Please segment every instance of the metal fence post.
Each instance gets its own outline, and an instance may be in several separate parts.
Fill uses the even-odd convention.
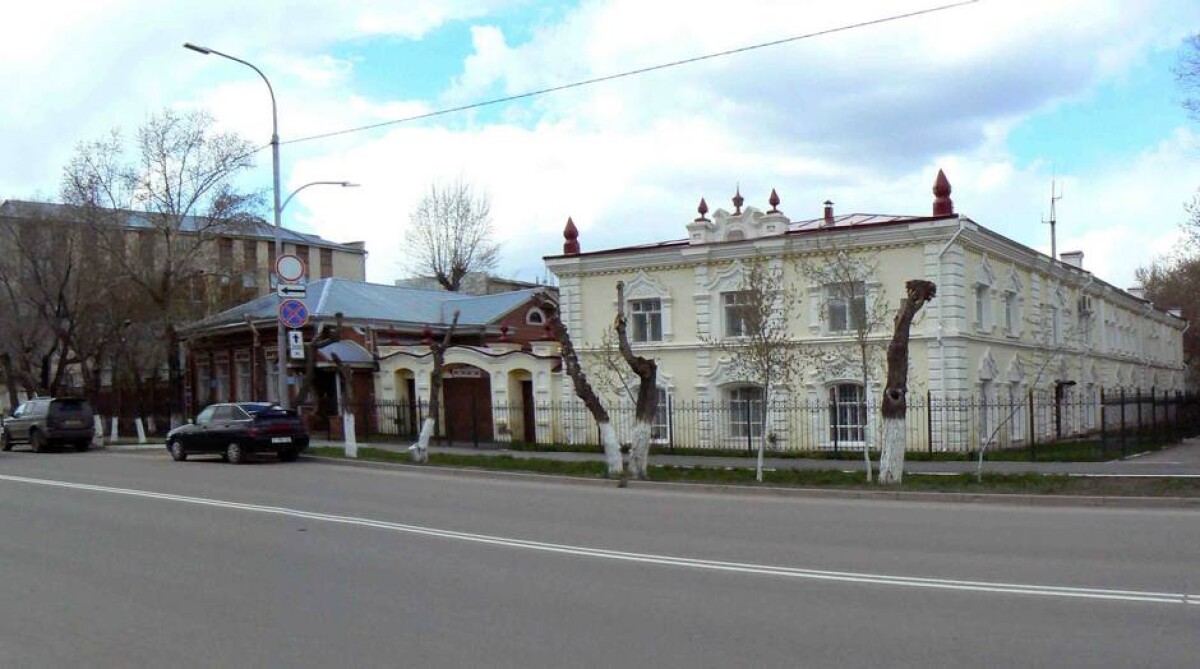
[[[1028,420],[1030,459],[1036,461],[1036,447],[1037,443],[1036,436],[1036,427],[1034,411],[1034,396],[1032,388],[1028,392],[1029,418]]]
[[[1121,457],[1124,458],[1127,454],[1126,438],[1127,440],[1126,429],[1125,410],[1126,406],[1125,397],[1125,389],[1121,386],[1119,395],[1121,412],[1120,429],[1120,447]]]
[[[932,395],[930,390],[927,390],[926,404],[927,440],[928,445],[927,450],[931,455],[933,451],[932,406]]]
[[[1103,386],[1101,387],[1099,396],[1100,398],[1099,419],[1100,423],[1100,446],[1102,455],[1107,453],[1107,437],[1106,414],[1105,395]]]

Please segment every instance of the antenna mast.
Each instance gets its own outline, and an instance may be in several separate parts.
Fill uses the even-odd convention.
[[[1051,258],[1057,261],[1056,238],[1056,204],[1058,200],[1062,198],[1062,193],[1057,187],[1055,178],[1052,178],[1052,185],[1050,211],[1049,221],[1045,220],[1042,222],[1050,225],[1051,249]]]

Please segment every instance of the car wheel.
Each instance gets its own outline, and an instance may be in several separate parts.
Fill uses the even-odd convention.
[[[4,451],[11,451],[13,446],[10,435],[6,429],[0,435],[0,448]]]
[[[298,451],[294,449],[289,448],[287,449],[281,449],[278,453],[278,459],[282,462],[295,462],[298,458]]]
[[[187,458],[187,454],[180,443],[173,439],[168,445],[168,448],[172,458],[175,461],[185,461]]]
[[[227,447],[225,454],[227,461],[232,464],[242,464],[245,460],[245,454],[243,448],[236,442],[231,442]]]
[[[46,447],[45,437],[38,430],[33,430],[30,434],[30,442],[31,448],[34,452],[39,453],[43,452]]]
[[[85,452],[89,450],[90,445],[90,441],[75,441],[74,448],[76,452]]]

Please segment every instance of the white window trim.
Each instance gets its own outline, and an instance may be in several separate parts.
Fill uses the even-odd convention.
[[[637,342],[638,345],[651,345],[671,342],[675,339],[672,324],[673,299],[667,286],[642,270],[639,270],[633,280],[626,283],[624,294],[626,305],[613,305],[624,310],[627,319],[631,319],[631,313],[628,306],[631,301],[637,300],[658,299],[660,303],[661,323],[661,340],[642,342]]]

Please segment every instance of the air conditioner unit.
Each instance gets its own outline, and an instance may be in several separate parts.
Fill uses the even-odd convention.
[[[1091,315],[1093,312],[1092,302],[1090,296],[1084,295],[1079,298],[1078,305],[1078,310],[1080,314],[1087,315]]]

